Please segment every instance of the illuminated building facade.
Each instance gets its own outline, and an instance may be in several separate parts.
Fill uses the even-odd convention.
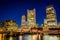
[[[39,29],[36,23],[36,10],[35,9],[31,10],[27,10],[27,19],[26,21],[26,16],[24,14],[22,17],[21,23],[21,27],[19,29],[18,26],[19,25],[15,24],[17,23],[12,20],[9,20],[3,21],[1,26],[0,29],[0,40],[60,40],[60,23],[57,23],[56,14],[55,10],[54,10],[53,6],[49,6],[47,7],[46,8],[46,17],[44,21],[44,24],[41,25],[41,29],[40,27]],[[8,37],[8,38],[7,39],[7,37]]]
[[[26,18],[24,14],[22,17],[21,23],[21,27],[25,27],[27,25],[26,22]]]
[[[52,5],[47,7],[46,8],[46,19],[44,19],[43,29],[44,33],[43,40],[60,40],[59,37],[60,39],[59,35],[56,34],[59,34],[59,31],[58,31],[60,27],[58,26],[57,21],[56,14],[55,10]]]
[[[36,27],[36,10],[34,9],[32,10],[27,10],[27,16],[28,26],[32,27]]]
[[[57,24],[56,13],[53,7],[54,6],[48,6],[46,9],[46,19],[44,20],[44,24],[52,26],[57,26]]]

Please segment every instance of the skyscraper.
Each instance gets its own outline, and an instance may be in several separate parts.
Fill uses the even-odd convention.
[[[53,7],[54,6],[50,6],[46,7],[46,19],[44,20],[44,24],[46,24],[50,26],[57,26],[57,24],[56,13]]]
[[[23,28],[26,24],[26,16],[24,15],[22,15],[21,25]]]
[[[36,23],[36,10],[34,9],[32,10],[27,10],[27,16],[28,26],[33,27],[35,27]]]

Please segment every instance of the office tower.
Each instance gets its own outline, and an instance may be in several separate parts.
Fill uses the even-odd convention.
[[[51,26],[57,26],[57,24],[56,13],[53,7],[54,6],[49,6],[47,7],[46,8],[46,19],[44,20],[44,24]]]
[[[26,26],[26,16],[24,15],[22,15],[21,26],[22,27]]]
[[[32,10],[27,10],[27,16],[28,26],[33,27],[37,26],[36,25],[36,10],[34,9]]]

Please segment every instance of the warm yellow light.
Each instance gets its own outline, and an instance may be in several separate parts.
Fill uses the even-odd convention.
[[[2,34],[0,34],[0,40],[2,40]]]
[[[11,38],[10,36],[9,40],[13,40],[12,36]]]

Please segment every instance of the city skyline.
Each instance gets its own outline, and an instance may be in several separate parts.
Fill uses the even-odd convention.
[[[0,6],[1,4],[0,8],[1,12],[0,10],[0,24],[1,22],[1,21],[6,20],[10,20],[11,19],[15,21],[16,21],[16,22],[19,26],[20,28],[21,22],[21,17],[22,15],[26,15],[27,18],[27,9],[31,9],[35,8],[36,10],[36,17],[37,15],[36,19],[37,23],[41,25],[42,24],[44,23],[44,18],[46,18],[46,12],[45,11],[47,10],[45,10],[47,6],[52,5],[53,5],[55,10],[56,10],[57,17],[57,21],[60,22],[60,17],[59,19],[60,11],[59,10],[60,10],[59,7],[60,7],[59,2],[60,4],[60,1],[55,1],[57,0],[53,1],[47,0],[49,1],[45,0],[47,1],[39,0],[41,1],[37,0],[39,1],[30,0],[32,1],[28,0],[30,1],[26,0],[25,3],[23,0],[21,1],[9,1],[11,2],[7,1],[0,1]]]
[[[27,16],[26,15],[23,15],[21,16],[21,26],[20,27],[25,27],[26,26],[26,27],[29,26],[33,28],[34,27],[40,28],[42,24],[39,25],[36,21],[36,9],[35,8],[34,9],[27,9]],[[54,25],[57,26],[58,24],[57,23],[59,23],[59,22],[57,22],[56,12],[54,8],[53,5],[50,5],[46,7],[46,17],[44,19],[43,25]],[[5,20],[7,23],[8,21],[13,21],[13,22],[16,22],[14,20]],[[2,21],[3,24],[4,20]],[[17,25],[18,25],[18,24]],[[19,26],[18,27],[19,27]]]
[[[34,7],[31,9],[28,8],[26,10],[24,9],[24,11],[26,11],[26,14],[24,13],[24,14],[21,14],[22,13],[16,14],[11,12],[10,14],[9,13],[4,15],[4,16],[2,16],[3,18],[2,19],[3,20],[0,26],[0,40],[60,40],[60,22],[57,22],[57,18],[58,16],[56,16],[57,14],[56,10],[54,5],[50,5],[48,6],[46,5],[46,7],[42,7],[43,8],[43,10],[42,9],[41,10],[38,10]],[[23,9],[21,8],[22,10],[19,10],[19,12],[22,12]],[[21,23],[21,26],[20,27],[18,25],[20,25],[19,23]],[[16,22],[14,21],[18,21],[19,23]],[[14,10],[10,10],[15,12]],[[17,13],[17,10],[16,10],[16,13]],[[19,15],[19,18],[17,17]],[[40,14],[40,12],[42,13]],[[6,17],[8,18],[6,19]],[[19,22],[19,21],[21,21],[21,22]],[[41,24],[39,24],[40,22]],[[41,8],[41,7],[38,7]],[[12,14],[13,14],[13,17]],[[37,15],[37,14],[39,14]],[[9,16],[9,15],[11,15]],[[5,20],[4,19],[5,18]],[[41,21],[41,20],[43,20]],[[45,9],[45,10],[44,10]],[[43,11],[44,10],[44,11]],[[44,12],[45,11],[45,12]],[[39,13],[38,12],[39,12]],[[20,14],[20,15],[19,15]],[[14,19],[13,18],[14,18]],[[19,20],[20,19],[20,20]],[[19,21],[18,20],[19,20]]]
[[[22,22],[21,20],[22,20],[22,16],[25,16],[26,18],[25,18],[25,21],[29,21],[27,20],[28,19],[28,15],[26,15],[26,14],[28,14],[28,11],[27,10],[31,10],[32,11],[32,10],[35,9],[35,16],[36,18],[38,17],[36,15],[37,13],[36,13],[36,9],[34,8],[33,9],[28,9],[26,10],[27,13],[25,14],[25,15],[23,14],[23,15],[21,15],[21,20],[20,21]],[[44,24],[44,20],[46,18],[47,15],[45,15],[45,18],[43,19],[43,23],[40,24],[36,22],[38,24],[40,25],[38,27],[40,27],[42,24]],[[8,19],[8,20],[12,20],[12,19]],[[18,24],[18,27],[19,27],[19,24]],[[21,27],[21,24],[20,24],[20,27]],[[37,21],[37,19],[35,21]],[[4,20],[1,20],[4,21]],[[47,11],[45,10],[45,11]],[[42,22],[40,21],[40,22]],[[50,6],[50,5],[49,5]],[[53,6],[53,5],[52,6]],[[47,6],[46,6],[47,7]],[[46,13],[45,13],[46,14]],[[57,17],[57,16],[56,17]],[[13,21],[14,21],[14,20]],[[15,21],[16,22],[16,21]]]

